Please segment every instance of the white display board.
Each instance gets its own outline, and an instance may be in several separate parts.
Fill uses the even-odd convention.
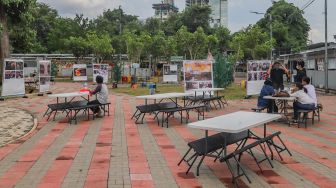
[[[213,88],[213,74],[212,61],[206,60],[189,60],[183,62],[184,72],[185,91],[196,89],[205,88]]]
[[[247,95],[256,95],[260,94],[260,92],[263,86],[264,82],[268,77],[268,76],[267,72],[271,64],[271,61],[269,60],[260,60],[258,61],[248,61],[247,66]]]
[[[23,68],[24,70],[24,64],[23,60],[19,59],[5,59],[3,65],[3,75],[2,96],[10,96],[25,95],[25,88],[24,73]]]
[[[177,65],[163,65],[163,81],[166,82],[178,82],[178,78]]]
[[[73,67],[73,80],[76,81],[86,81],[88,80],[87,73],[87,65],[85,64],[74,64]]]
[[[108,83],[108,73],[109,65],[107,64],[93,64],[93,81],[96,82],[96,77],[99,75],[103,77],[104,81],[104,83]]]
[[[37,66],[38,64],[39,80],[39,91],[41,92],[45,92],[50,91],[50,87],[51,69],[51,61],[49,60],[39,60]]]

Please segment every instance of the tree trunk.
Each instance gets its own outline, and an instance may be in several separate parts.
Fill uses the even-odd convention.
[[[10,53],[9,46],[9,37],[8,32],[7,17],[4,8],[4,7],[0,2],[0,23],[2,26],[2,32],[0,35],[0,82],[2,86],[3,67],[4,59],[9,57]]]

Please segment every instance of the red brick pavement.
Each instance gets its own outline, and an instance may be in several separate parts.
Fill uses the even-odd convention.
[[[290,157],[284,153],[280,165],[302,178],[295,180],[296,186],[302,181],[310,182],[318,187],[336,187],[336,176],[336,157],[332,157],[336,151],[336,130],[335,126],[336,112],[336,101],[334,96],[319,96],[320,100],[325,106],[321,116],[322,120],[314,125],[309,124],[307,129],[287,126],[283,124],[273,123],[268,126],[270,131],[281,131],[284,137],[289,137],[284,141],[296,157]],[[111,157],[113,123],[115,118],[115,110],[124,110],[128,160],[132,187],[155,187],[154,182],[142,143],[142,138],[139,133],[136,124],[130,118],[132,114],[132,108],[129,101],[130,97],[124,97],[122,101],[122,107],[116,108],[116,97],[112,95],[111,116],[103,118],[95,148],[88,170],[85,182],[85,187],[107,187]],[[72,134],[43,177],[39,183],[39,187],[60,187],[72,164],[90,126],[97,122],[96,121],[80,121]],[[58,121],[51,130],[38,141],[11,166],[0,178],[0,187],[12,187],[23,178],[46,151],[69,125],[65,123],[61,123],[62,115],[59,116]],[[182,156],[166,132],[164,128],[158,126],[151,116],[146,116],[147,125],[139,126],[147,126],[163,156],[177,185],[181,187],[202,187],[199,179],[192,171],[189,175],[185,175],[187,165],[176,166]],[[11,153],[19,149],[24,142],[34,137],[37,132],[49,123],[41,116],[46,108],[46,104],[53,101],[45,96],[26,99],[18,99],[6,101],[5,105],[22,108],[31,111],[35,111],[39,121],[37,129],[30,134],[18,141],[0,148],[0,160],[5,159]],[[294,187],[293,178],[290,174],[286,175],[277,172],[277,168],[272,169],[266,164],[262,165],[264,172],[260,172],[249,156],[244,156],[242,162],[249,170],[256,175],[259,181],[264,182],[272,187]],[[231,180],[226,165],[215,163],[210,159],[206,159],[203,165],[207,166],[212,174],[217,178],[227,187],[232,187]],[[198,138],[203,134],[200,130],[197,134],[185,125],[181,125],[178,119],[172,119],[169,129],[173,129],[180,138],[187,142]],[[207,113],[206,117],[212,117],[239,110],[248,110],[255,105],[255,100],[241,100],[239,101],[229,101],[230,105],[226,109]],[[67,83],[57,83],[54,87],[54,93],[73,91],[80,87],[80,83],[75,84]],[[239,181],[240,187],[249,187],[253,185]],[[254,132],[261,134],[263,128],[254,128]],[[310,162],[297,160],[303,155]],[[333,171],[328,177],[323,172],[328,170]],[[196,120],[195,113],[191,117],[191,122]],[[313,166],[321,166],[316,168]]]

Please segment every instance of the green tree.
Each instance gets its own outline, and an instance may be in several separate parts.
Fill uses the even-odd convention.
[[[66,45],[68,50],[77,58],[77,64],[80,60],[80,59],[91,53],[91,51],[92,51],[90,47],[91,47],[89,43],[85,38],[81,37],[70,37],[70,38],[65,40],[65,45]]]
[[[208,33],[210,29],[209,23],[210,17],[211,12],[212,12],[210,7],[208,6],[203,6],[195,5],[188,8],[182,13],[181,18],[182,24],[187,27],[190,32],[194,32],[200,27],[201,27]]]
[[[20,21],[21,15],[25,13],[30,7],[32,5],[37,1],[35,0],[4,0],[0,1],[0,23],[2,30],[0,38],[0,74],[2,74],[2,65],[4,58],[9,57],[10,50],[9,43],[9,32],[8,25],[9,19],[12,23],[16,23]]]
[[[232,41],[232,47],[236,52],[236,60],[259,59],[267,58],[268,55],[271,49],[274,42],[274,40],[270,41],[268,33],[264,32],[259,26],[255,25],[256,26],[250,26],[247,28],[235,34]]]
[[[297,7],[292,4],[287,2],[284,0],[280,0],[278,1],[274,1],[272,6],[267,11],[264,18],[263,18],[257,23],[265,32],[269,32],[270,27],[270,19],[269,15],[272,16],[273,36],[275,40],[275,50],[280,52],[281,51],[291,51],[297,52],[306,48],[309,34],[310,27],[303,15],[304,12]]]
[[[97,63],[101,63],[107,56],[111,56],[112,55],[114,50],[113,49],[111,43],[111,39],[109,35],[105,34],[103,34],[99,36],[94,32],[91,32],[86,35],[86,36],[88,43],[90,47],[89,47],[92,51],[97,59]]]

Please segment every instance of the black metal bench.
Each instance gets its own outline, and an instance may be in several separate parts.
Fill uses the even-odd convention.
[[[241,176],[245,176],[249,183],[251,183],[251,180],[250,180],[240,162],[242,156],[244,152],[246,152],[251,155],[254,160],[261,171],[262,171],[262,169],[259,164],[265,161],[269,161],[268,162],[273,169],[273,166],[270,159],[266,153],[265,149],[262,144],[266,144],[270,150],[271,151],[272,151],[270,147],[270,142],[273,141],[273,138],[280,135],[281,133],[282,132],[277,132],[275,133],[264,138],[262,138],[235,151],[224,157],[220,159],[220,162],[225,162],[227,165],[230,172],[232,176],[232,180],[236,187],[239,187],[236,180]],[[258,146],[260,146],[260,148],[264,156],[264,158],[258,160],[252,150],[254,148]],[[235,173],[234,169],[231,164],[229,160],[233,158],[237,166],[236,170],[238,171]]]
[[[199,169],[205,157],[206,156],[213,157],[216,161],[225,150],[227,145],[231,145],[237,143],[237,149],[245,145],[246,141],[248,137],[248,131],[243,131],[245,132],[237,133],[220,133],[210,136],[206,138],[199,139],[188,143],[189,148],[178,164],[179,165],[184,161],[186,162],[189,167],[186,172],[187,175],[188,173],[198,157],[202,157],[197,166],[197,177],[199,174]],[[190,158],[186,159],[187,156],[192,149],[194,153]]]
[[[178,112],[180,114],[181,120],[181,124],[183,121],[183,111],[187,112],[186,113],[186,119],[188,123],[189,115],[190,111],[195,109],[198,115],[198,121],[202,115],[203,120],[204,119],[205,111],[205,105],[194,105],[190,106],[182,107],[180,106],[172,108],[163,108],[159,110],[158,109],[158,113],[162,113],[161,124],[162,128],[165,122],[168,129],[169,121],[169,117],[173,116],[174,114],[174,113]],[[160,122],[159,119],[157,119],[159,126]]]
[[[43,117],[48,116],[47,120],[49,120],[52,114],[54,113],[53,118],[54,121],[56,116],[57,112],[66,112],[68,117],[69,108],[74,107],[72,106],[85,105],[87,104],[87,102],[86,100],[82,100],[80,101],[74,101],[66,103],[62,103],[48,104],[47,107],[48,107],[46,111],[43,116]]]
[[[143,121],[145,114],[150,113],[155,113],[155,117],[157,117],[158,114],[156,112],[160,110],[161,109],[177,108],[176,107],[177,105],[173,102],[168,102],[166,103],[159,103],[143,105],[136,106],[136,110],[132,116],[131,119],[135,118],[136,119],[135,123],[143,123]],[[139,119],[141,119],[141,122],[138,122]]]
[[[69,112],[69,123],[72,124],[70,123],[74,120],[77,125],[77,116],[79,112],[83,110],[86,115],[87,115],[89,121],[90,119],[90,109],[93,108],[97,107],[101,108],[104,112],[104,116],[106,115],[105,113],[107,112],[109,117],[109,105],[112,103],[98,104],[86,104],[83,103],[79,104],[75,104],[68,108]],[[93,113],[91,114],[94,120],[94,118],[95,118]],[[74,114],[71,113],[74,112]],[[107,110],[106,108],[107,106]]]

